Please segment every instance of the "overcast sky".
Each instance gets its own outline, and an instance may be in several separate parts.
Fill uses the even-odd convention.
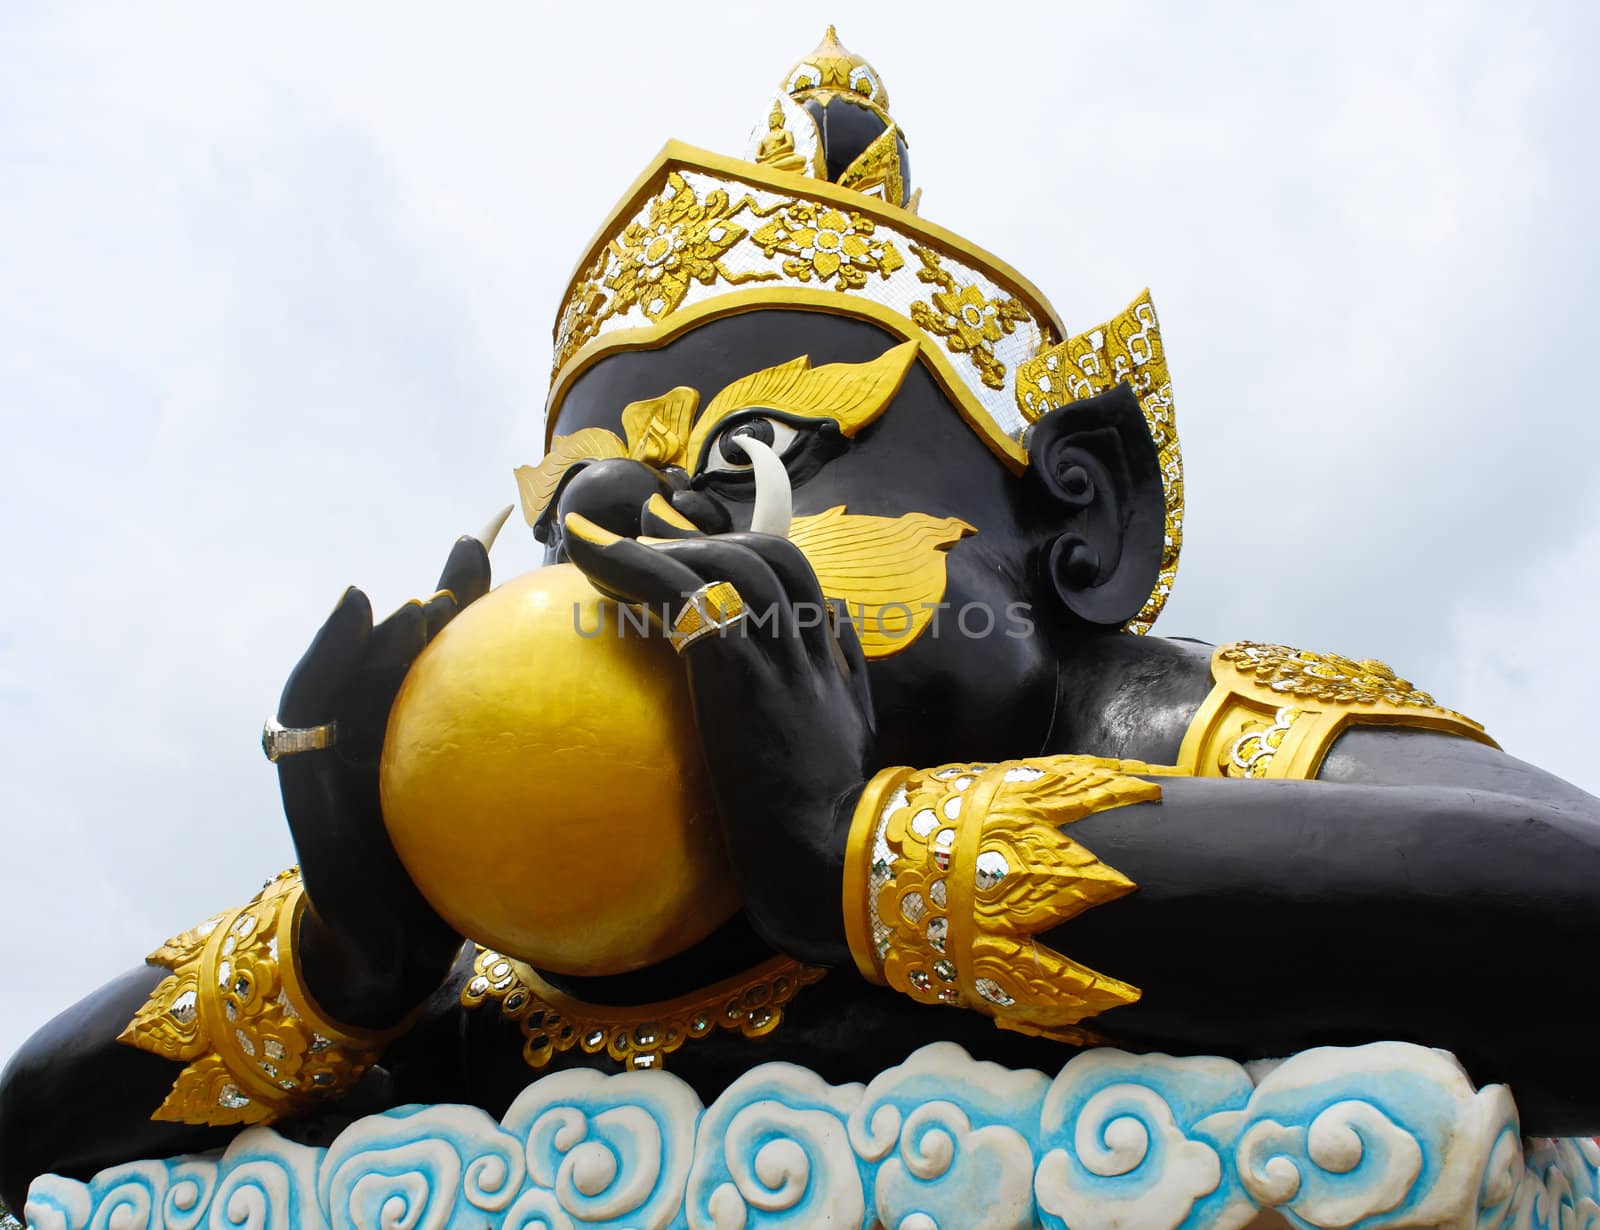
[[[515,497],[511,468],[538,459],[552,317],[569,268],[606,211],[668,137],[735,154],[784,70],[837,19],[844,42],[874,60],[911,142],[923,214],[1008,259],[1043,289],[1072,328],[1093,325],[1152,287],[1174,378],[1190,500],[1183,567],[1160,631],[1214,640],[1251,637],[1382,658],[1495,733],[1510,751],[1600,791],[1594,743],[1600,495],[1590,474],[1600,443],[1591,368],[1596,350],[1596,19],[1578,5],[1043,5],[1005,17],[1000,6],[526,5],[398,13],[394,7],[58,6],[0,5],[0,610],[0,1062],[32,1029],[174,932],[246,897],[293,856],[259,739],[287,672],[345,584],[362,584],[382,609],[429,590],[451,541]],[[494,555],[501,579],[533,565],[537,554],[516,521]]]

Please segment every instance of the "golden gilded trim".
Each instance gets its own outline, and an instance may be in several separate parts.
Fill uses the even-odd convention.
[[[891,205],[903,206],[906,184],[902,160],[899,153],[901,134],[897,126],[892,123],[845,169],[838,179],[839,185],[868,195],[876,195]]]
[[[213,1126],[267,1123],[349,1090],[398,1030],[379,1034],[338,1025],[316,1007],[299,968],[295,947],[306,898],[297,869],[271,880],[246,906],[216,916],[166,942],[146,960],[171,971],[119,1036],[118,1041],[186,1065],[152,1119]]]
[[[536,465],[515,469],[524,517],[530,527],[538,525],[571,467],[583,461],[628,458],[660,470],[673,465],[695,472],[708,441],[731,415],[757,408],[800,419],[829,420],[849,439],[881,414],[900,387],[917,355],[920,344],[908,340],[867,362],[830,364],[814,369],[805,355],[734,381],[717,393],[697,421],[700,392],[688,387],[675,388],[662,396],[630,403],[620,415],[627,443],[606,428],[590,427],[553,439],[546,456]]]
[[[747,409],[760,408],[802,419],[833,421],[845,437],[851,438],[882,414],[903,383],[918,352],[918,344],[909,341],[889,348],[876,359],[859,363],[835,363],[813,368],[808,355],[737,379],[718,392],[691,429],[684,452],[677,462],[692,472],[697,471],[708,440],[728,418]]]
[[[1176,428],[1170,375],[1150,292],[1146,289],[1119,315],[1048,350],[1018,366],[1015,390],[1018,408],[1031,423],[1053,409],[1107,391],[1125,379],[1137,397],[1158,455],[1165,497],[1165,521],[1163,554],[1156,584],[1140,612],[1127,625],[1128,632],[1147,633],[1164,606],[1175,579],[1182,544],[1184,496],[1181,450]]]
[[[558,438],[550,442],[545,456],[537,465],[517,467],[514,472],[524,517],[530,527],[536,526],[560,487],[562,479],[572,466],[584,461],[623,458],[629,456],[627,446],[610,430],[590,427]]]
[[[910,647],[926,630],[947,588],[947,550],[962,538],[978,531],[959,518],[940,518],[921,513],[908,513],[895,518],[847,514],[842,504],[815,515],[793,518],[789,536],[807,558],[824,596],[844,602],[864,656],[872,661],[894,655]]]
[[[1091,1037],[1078,1023],[1091,1016],[1139,999],[1139,989],[1073,961],[1040,944],[1034,936],[1095,906],[1133,891],[1135,884],[1061,831],[1062,826],[1102,810],[1161,798],[1160,786],[1134,774],[1171,774],[1170,768],[1083,756],[1056,756],[994,764],[955,764],[928,771],[887,769],[868,783],[854,814],[845,863],[846,935],[860,973],[924,1003],[964,1007],[990,1016],[1002,1028],[1081,1045]]]
[[[1026,307],[1046,346],[1067,333],[1045,296],[1015,269],[957,235],[887,201],[818,179],[669,142],[639,177],[598,229],[569,278],[556,331],[555,369],[558,380],[575,355],[596,336],[602,321],[620,313],[608,299],[608,291],[628,292],[632,281],[611,288],[607,267],[619,238],[634,232],[634,242],[621,245],[661,264],[669,259],[663,242],[677,243],[696,272],[678,271],[670,285],[680,303],[690,281],[701,281],[746,233],[730,220],[744,207],[757,217],[769,217],[775,209],[803,201],[892,228],[907,239],[968,266]],[[702,201],[694,191],[685,196],[676,189],[688,172],[707,177],[719,184]],[[778,198],[771,206],[754,205],[751,192]],[[635,218],[649,203],[648,226]],[[662,315],[669,311],[669,295],[661,295]],[[673,226],[683,227],[673,238]]]
[[[1188,727],[1179,756],[1180,768],[1193,776],[1308,780],[1315,777],[1335,739],[1353,725],[1387,725],[1440,731],[1498,747],[1477,721],[1438,705],[1430,694],[1419,690],[1384,663],[1252,642],[1238,642],[1217,647],[1211,658],[1214,687]]]
[[[631,403],[623,409],[620,418],[628,441],[627,452],[632,459],[659,469],[671,464],[679,464],[687,449],[700,399],[699,391],[683,385],[659,397]]]
[[[864,57],[850,51],[839,41],[835,27],[830,24],[817,48],[794,64],[784,78],[782,89],[799,100],[814,95],[824,98],[836,93],[845,94],[866,105],[888,123],[889,96],[877,72]]]
[[[985,386],[998,390],[1005,389],[1006,366],[995,355],[994,344],[1015,331],[1017,325],[1031,319],[1028,310],[1014,298],[987,296],[976,283],[960,281],[943,268],[941,254],[915,243],[910,247],[923,266],[917,271],[918,280],[941,287],[930,296],[930,302],[914,302],[910,309],[913,322],[930,333],[945,340],[947,348],[972,360]]]
[[[493,1001],[503,1018],[517,1022],[524,1039],[522,1054],[527,1065],[536,1070],[547,1067],[558,1054],[577,1049],[586,1054],[604,1053],[629,1069],[658,1068],[687,1041],[729,1030],[751,1039],[768,1036],[781,1024],[784,1009],[802,987],[818,981],[826,971],[778,955],[749,971],[672,1000],[636,1006],[590,1005],[552,986],[527,964],[479,946],[472,976],[461,992],[460,1003],[470,1009]]]
[[[873,275],[885,280],[906,262],[892,242],[875,237],[876,223],[861,213],[798,199],[784,205],[772,219],[753,233],[752,239],[768,258],[783,254],[782,272],[805,284],[814,278],[821,286],[833,281],[837,290],[860,290]]]
[[[652,320],[659,320],[677,307],[694,281],[708,286],[720,280],[733,285],[743,281],[775,279],[777,273],[733,273],[720,260],[749,232],[730,220],[746,210],[760,217],[766,214],[748,194],[735,201],[724,188],[712,189],[701,198],[676,171],[670,171],[662,191],[652,200],[648,219],[632,222],[608,245],[619,266],[605,276],[604,285],[613,292],[606,315],[622,314],[636,305]]]
[[[898,337],[919,344],[918,356],[966,423],[1015,474],[1025,470],[1027,454],[1021,443],[1005,434],[976,399],[941,347],[905,316],[870,300],[810,288],[778,287],[736,291],[680,310],[661,323],[613,331],[592,340],[570,358],[552,385],[546,407],[547,445],[554,447],[553,427],[558,419],[562,401],[573,384],[588,368],[614,352],[657,349],[705,322],[746,312],[775,308],[823,312],[869,321]]]

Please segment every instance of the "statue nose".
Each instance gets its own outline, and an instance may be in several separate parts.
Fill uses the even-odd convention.
[[[613,533],[627,537],[641,536],[641,510],[652,494],[659,494],[670,500],[677,488],[668,475],[636,461],[625,459],[609,459],[588,463],[567,482],[559,498],[557,510],[557,525],[570,513],[575,512]]]

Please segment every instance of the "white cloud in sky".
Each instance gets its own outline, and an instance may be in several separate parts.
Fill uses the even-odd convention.
[[[0,15],[0,594],[0,868],[0,1059],[36,1026],[180,928],[242,898],[293,857],[257,732],[302,648],[345,583],[363,584],[382,610],[429,589],[451,541],[514,497],[510,469],[539,455],[551,322],[570,267],[604,213],[668,136],[735,153],[781,71],[822,33],[776,6],[605,5],[397,11],[390,6],[237,10],[7,8]],[[1173,368],[1190,498],[1184,566],[1162,630],[1214,639],[1256,637],[1379,657],[1487,724],[1513,752],[1600,790],[1587,722],[1600,671],[1591,634],[1600,509],[1590,471],[1600,438],[1588,368],[1597,320],[1595,20],[1585,6],[1038,6],[980,22],[969,5],[915,4],[840,13],[842,39],[877,63],[908,133],[925,215],[1012,261],[1048,294],[1071,326],[1090,326],[1152,286]],[[533,545],[513,532],[495,553],[502,578],[535,562]]]

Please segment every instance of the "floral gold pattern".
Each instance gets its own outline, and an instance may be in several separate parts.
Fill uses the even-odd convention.
[[[305,897],[297,869],[271,880],[245,907],[216,916],[164,943],[147,960],[170,971],[117,1040],[186,1065],[152,1119],[193,1124],[224,1125],[267,1123],[349,1090],[393,1035],[352,1030],[331,1021],[317,1009],[298,970],[293,948]]]
[[[944,267],[940,254],[923,245],[913,244],[911,250],[923,264],[916,274],[919,280],[942,287],[931,295],[930,301],[911,304],[911,317],[918,326],[946,340],[951,352],[968,355],[986,386],[996,390],[1005,388],[1006,367],[995,355],[995,343],[1015,331],[1017,325],[1029,320],[1028,310],[1014,298],[987,295],[975,282],[960,282]]]
[[[602,322],[615,311],[614,302],[609,300],[604,281],[611,258],[610,248],[604,249],[573,284],[564,303],[553,332],[554,353],[558,357],[576,350],[594,338],[598,333]]]
[[[1294,707],[1284,707],[1275,713],[1270,724],[1252,724],[1247,726],[1228,750],[1227,762],[1222,766],[1225,777],[1262,778],[1267,776],[1274,758],[1302,712]]]
[[[461,1003],[469,1009],[494,1001],[504,1019],[517,1021],[524,1039],[523,1058],[532,1069],[548,1067],[556,1055],[576,1048],[586,1054],[604,1053],[629,1070],[658,1068],[687,1041],[711,1036],[719,1030],[737,1032],[751,1039],[767,1036],[780,1026],[784,1009],[801,988],[819,980],[826,971],[778,956],[739,976],[667,1002],[625,1007],[587,1004],[550,985],[526,964],[480,946],[474,964],[474,973],[460,994]]]
[[[1214,660],[1229,665],[1280,695],[1326,702],[1407,706],[1430,709],[1440,708],[1432,696],[1397,675],[1391,667],[1376,659],[1355,660],[1336,654],[1312,652],[1279,645],[1241,641],[1220,647]]]
[[[1138,988],[1088,968],[1038,943],[1035,935],[1135,889],[1133,882],[1062,832],[1060,827],[1104,809],[1160,799],[1160,786],[1135,775],[1173,771],[1137,763],[1078,756],[1058,756],[993,764],[955,764],[928,771],[888,769],[872,780],[856,809],[846,859],[846,930],[852,953],[863,975],[924,1003],[964,1007],[989,1015],[1003,1028],[1078,1044],[1090,1039],[1082,1020],[1139,998]]]
[[[1175,578],[1182,543],[1184,504],[1182,457],[1175,422],[1171,381],[1153,302],[1147,289],[1116,317],[1051,348],[1017,367],[1015,393],[1019,410],[1030,423],[1052,410],[1106,391],[1127,380],[1138,400],[1157,450],[1166,504],[1163,557],[1154,589],[1126,630],[1145,634],[1164,607]]]
[[[1180,768],[1197,776],[1305,779],[1314,777],[1337,737],[1353,725],[1388,725],[1432,730],[1495,745],[1477,722],[1442,706],[1383,662],[1301,650],[1279,645],[1239,642],[1218,647],[1212,654],[1213,689],[1188,727],[1179,757]]]
[[[725,189],[712,190],[702,200],[680,175],[672,171],[662,192],[652,201],[648,220],[631,223],[611,246],[618,263],[604,282],[615,293],[610,310],[619,312],[637,303],[651,320],[658,320],[678,306],[693,281],[709,285],[720,279],[731,284],[774,277],[771,273],[734,274],[720,265],[720,258],[745,236],[747,230],[730,220],[755,204],[748,195],[734,202]]]
[[[810,201],[798,200],[787,205],[773,219],[754,233],[753,240],[767,256],[783,253],[782,271],[801,283],[834,281],[838,288],[856,290],[864,286],[871,274],[885,279],[906,263],[892,242],[874,237],[875,223],[865,215]]]
[[[1018,439],[1027,425],[1009,382],[1013,370],[1066,335],[1045,298],[1013,269],[954,234],[887,200],[873,180],[889,171],[888,145],[863,152],[850,187],[755,161],[762,151],[784,163],[790,157],[774,143],[770,114],[763,116],[749,162],[670,143],[606,219],[568,287],[555,333],[554,378],[547,406],[548,436],[558,434],[561,400],[574,379],[616,345],[624,346],[670,320],[726,303],[728,310],[792,306],[800,295],[822,294],[807,309],[860,315],[867,305],[892,314],[901,337],[925,337],[930,349],[951,362],[963,415],[1009,466],[1018,461]],[[808,115],[785,96],[796,155],[812,147],[798,135],[812,126]],[[948,286],[911,255],[913,245],[925,250]],[[944,330],[937,332],[914,321],[911,305],[921,302],[919,312]]]

